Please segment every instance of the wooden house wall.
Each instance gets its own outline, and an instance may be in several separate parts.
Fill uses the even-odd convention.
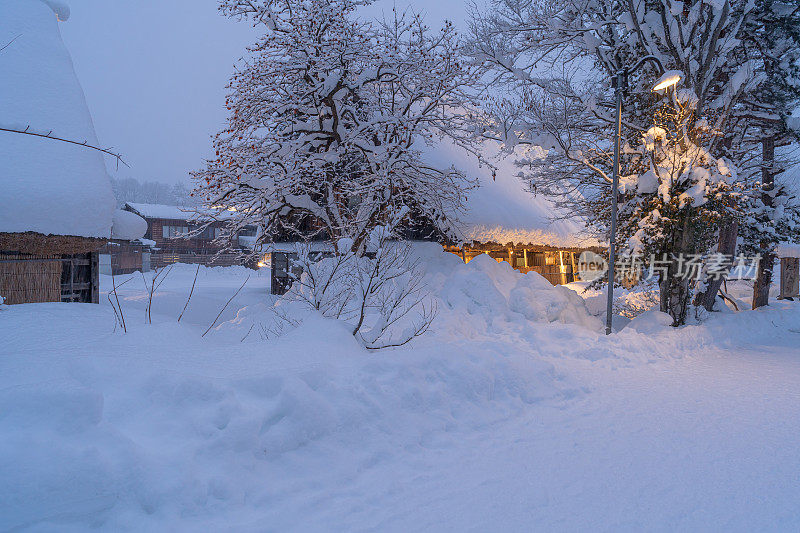
[[[489,243],[473,243],[462,248],[458,247],[444,247],[448,251],[461,256],[464,261],[468,262],[479,255],[486,254],[499,262],[507,262],[515,269],[523,273],[532,271],[537,272],[554,285],[566,284],[578,280],[577,269],[578,257],[583,250],[578,248],[561,248],[549,246],[523,245],[501,245]]]
[[[115,274],[126,274],[143,270],[143,261],[144,245],[127,241],[111,241],[100,250],[100,254],[104,254],[110,256],[110,263],[111,271]]]
[[[158,218],[146,218],[148,226],[147,232],[145,238],[156,242],[156,247],[160,249],[162,253],[187,254],[214,254],[220,251],[221,247],[213,242],[213,239],[206,239],[198,237],[182,238],[165,238],[163,232],[164,226],[176,226],[193,227],[191,223],[185,220],[166,219]],[[225,226],[224,222],[214,222],[208,227],[217,228],[221,228]]]
[[[59,302],[99,303],[99,263],[97,251],[68,255],[24,254],[6,253],[0,254],[0,292],[8,304]]]

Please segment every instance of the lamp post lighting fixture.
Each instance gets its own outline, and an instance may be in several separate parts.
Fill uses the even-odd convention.
[[[679,83],[682,78],[682,72],[674,70],[666,71],[658,58],[652,55],[644,57],[631,67],[624,67],[617,71],[612,80],[615,94],[616,106],[616,115],[614,145],[612,189],[611,222],[608,271],[607,307],[606,336],[612,333],[613,288],[616,256],[615,252],[618,209],[617,203],[619,180],[619,163],[621,136],[622,104],[623,96],[628,91],[628,76],[639,68],[645,63],[649,61],[656,64],[661,74],[659,79],[653,87],[653,91],[664,90]]]

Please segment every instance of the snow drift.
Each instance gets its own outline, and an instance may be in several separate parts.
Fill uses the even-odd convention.
[[[199,335],[246,275],[245,269],[202,268],[185,320],[178,326],[175,320],[194,278],[195,267],[177,264],[154,296],[154,324],[146,327],[140,317],[148,298],[140,275],[132,275],[120,292],[129,325],[128,335],[113,334],[113,315],[107,306],[25,305],[3,310],[0,331],[5,346],[24,354],[24,364],[10,353],[0,359],[0,433],[8,438],[0,439],[0,528],[57,528],[64,524],[98,524],[113,530],[133,521],[145,529],[164,528],[164,521],[184,516],[182,528],[231,526],[250,529],[236,511],[246,501],[261,506],[292,490],[286,485],[380,463],[384,448],[412,451],[438,445],[509,418],[535,404],[545,405],[582,394],[577,386],[548,363],[523,351],[495,343],[459,340],[446,330],[471,313],[477,318],[494,309],[493,322],[522,319],[510,309],[506,294],[525,278],[482,258],[467,266],[434,245],[421,250],[434,260],[429,279],[443,291],[451,311],[442,313],[441,334],[421,338],[412,351],[389,351],[373,357],[361,347],[343,322],[312,315],[286,334],[266,341],[257,331],[241,342],[252,325],[273,316],[264,309],[269,275],[254,275],[235,303],[243,309],[204,339]],[[303,473],[291,464],[309,453],[328,464]],[[79,347],[70,342],[70,323],[87,326]],[[459,283],[442,283],[448,267],[466,274]],[[480,280],[486,287],[467,296],[468,286]],[[268,523],[279,529],[291,528],[291,519]],[[34,354],[24,347],[35,337],[41,343]],[[348,452],[324,451],[332,442]],[[222,511],[212,524],[209,509]],[[360,450],[364,438],[374,444]],[[249,308],[253,320],[242,320]],[[128,277],[116,276],[118,287]]]
[[[575,291],[563,286],[554,286],[536,271],[522,274],[505,261],[499,262],[487,254],[479,255],[466,264],[457,255],[445,252],[440,245],[433,243],[415,243],[409,258],[417,264],[423,277],[422,286],[429,293],[427,298],[422,299],[420,306],[397,322],[394,332],[399,333],[422,318],[424,304],[436,309],[433,328],[437,330],[460,331],[468,337],[475,332],[494,333],[528,322],[572,324],[593,332],[602,331],[602,322],[588,311],[583,299]],[[220,330],[257,328],[280,333],[292,328],[313,314],[309,306],[298,301],[291,293],[277,302],[275,308],[262,304],[240,310],[235,321],[220,326]],[[354,322],[345,312],[342,316],[342,323]],[[331,293],[340,294],[334,288]]]
[[[0,307],[0,530],[280,530],[529,530],[532,522],[546,530],[637,529],[705,530],[726,522],[750,530],[797,529],[798,362],[796,355],[800,316],[793,302],[780,302],[755,312],[718,314],[705,325],[671,329],[657,312],[644,315],[616,335],[606,337],[575,294],[482,255],[468,264],[428,243],[415,249],[425,260],[425,278],[440,309],[432,330],[405,348],[367,353],[342,322],[311,316],[283,335],[267,338],[259,326],[270,318],[269,271],[175,265],[153,296],[153,325],[144,324],[147,290],[140,274],[115,277],[129,329],[125,336],[116,328],[110,305],[36,304]],[[249,275],[249,280],[209,336],[199,337]],[[182,323],[176,323],[197,272],[196,286]],[[102,276],[103,289],[110,290],[111,278]]]

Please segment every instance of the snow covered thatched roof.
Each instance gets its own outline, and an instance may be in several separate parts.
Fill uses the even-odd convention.
[[[550,201],[542,196],[532,194],[518,176],[520,170],[513,164],[513,157],[502,157],[498,149],[486,142],[484,155],[497,169],[494,178],[490,167],[480,164],[477,157],[447,141],[442,141],[434,147],[425,150],[426,159],[440,168],[445,168],[451,165],[465,173],[469,177],[478,181],[478,187],[469,191],[466,203],[466,211],[462,217],[464,238],[468,241],[533,244],[560,247],[576,247],[597,245],[583,233],[584,227],[579,220],[566,218],[564,214],[558,212]]]
[[[221,210],[198,207],[185,207],[169,205],[140,203],[129,202],[125,204],[127,209],[145,218],[154,219],[164,219],[188,221],[229,220],[237,214],[233,212]]]
[[[0,233],[36,232],[41,234],[109,238],[111,231],[115,202],[102,155],[97,151],[53,140],[0,131]],[[97,140],[92,120],[69,54],[61,39],[58,20],[68,17],[69,11],[64,3],[51,0],[1,0],[0,5],[0,47],[7,46],[0,53],[0,127],[23,129],[96,145]]]

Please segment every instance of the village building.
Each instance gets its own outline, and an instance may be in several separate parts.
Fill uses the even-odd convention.
[[[513,156],[502,156],[496,148],[486,142],[484,154],[493,168],[479,162],[477,157],[447,142],[441,142],[427,153],[428,160],[440,166],[454,166],[476,181],[477,186],[467,192],[464,213],[460,215],[463,237],[461,243],[445,243],[445,250],[461,255],[466,263],[480,254],[488,254],[496,260],[508,262],[512,268],[524,273],[532,271],[539,273],[554,285],[566,284],[578,280],[578,261],[581,253],[587,250],[599,251],[600,244],[588,235],[582,222],[559,211],[549,199],[532,193],[520,177],[520,168],[515,165]]]
[[[9,129],[23,130],[40,136],[0,131],[0,159],[2,166],[2,190],[0,194],[0,296],[6,304],[45,302],[74,302],[97,303],[99,299],[99,269],[98,250],[113,236],[113,226],[130,238],[132,218],[115,212],[115,202],[102,153],[80,144],[99,146],[87,105],[68,52],[61,39],[58,25],[68,17],[68,10],[58,3],[31,0],[27,2],[0,2],[0,42],[8,44],[1,53],[3,82],[0,86],[0,118]],[[72,140],[79,144],[58,141],[47,136]]]
[[[100,273],[106,275],[129,274],[137,271],[146,272],[150,270],[150,246],[151,242],[143,237],[147,229],[147,223],[142,217],[131,212],[123,210],[116,210],[111,239],[100,249],[99,254]]]
[[[197,207],[188,207],[128,202],[122,209],[141,217],[147,222],[143,241],[148,247],[150,266],[155,268],[174,263],[202,264],[211,266],[252,265],[251,238],[255,236],[255,228],[246,228],[238,233],[233,242],[222,242],[223,230],[225,226],[235,213],[222,210]]]

